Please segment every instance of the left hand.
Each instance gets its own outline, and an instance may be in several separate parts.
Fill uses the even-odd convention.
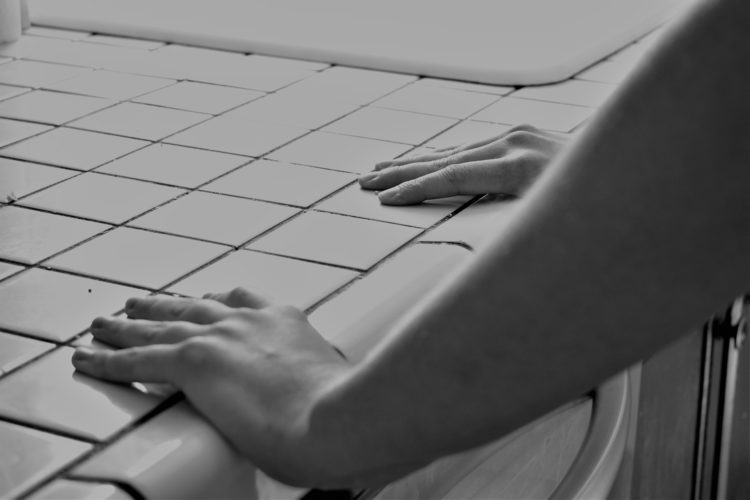
[[[306,420],[317,397],[353,367],[325,341],[308,322],[304,313],[292,307],[270,305],[265,299],[240,287],[228,293],[205,295],[203,300],[158,296],[129,299],[125,310],[130,319],[102,317],[93,320],[91,331],[96,339],[122,349],[109,351],[79,348],[72,359],[76,369],[91,375],[115,381],[169,383],[182,390],[195,408],[212,422],[236,448],[272,477],[288,483],[310,486],[326,474],[315,469],[323,465],[332,444],[330,438],[313,443]]]

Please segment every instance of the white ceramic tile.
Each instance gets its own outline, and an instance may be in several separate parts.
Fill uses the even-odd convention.
[[[425,144],[425,146],[433,148],[443,148],[456,146],[476,142],[488,138],[499,136],[509,130],[512,126],[493,123],[466,120],[440,134]]]
[[[38,490],[26,498],[30,500],[71,500],[75,499],[82,500],[133,500],[133,498],[121,489],[111,484],[74,481],[63,479],[57,479],[49,484]]]
[[[102,70],[97,70],[44,87],[49,89],[58,91],[117,100],[126,100],[174,84],[174,80],[137,75],[132,75]]]
[[[80,478],[99,480],[108,478],[119,483],[132,485],[145,498],[155,499],[180,498],[212,499],[247,498],[271,498],[279,500],[290,500],[303,497],[304,491],[297,490],[297,495],[283,496],[261,496],[259,486],[255,484],[259,474],[248,460],[242,458],[206,420],[197,415],[194,409],[186,403],[181,403],[161,413],[74,469],[70,475]]]
[[[247,248],[265,251],[276,254],[365,270],[369,268],[416,236],[421,230],[409,227],[327,213],[308,212],[288,222],[281,227],[255,241]]]
[[[280,57],[270,56],[258,54],[251,54],[248,58],[254,66],[260,70],[282,70],[314,72],[320,71],[330,67],[327,63]]]
[[[260,156],[306,133],[307,129],[279,125],[265,124],[220,116],[169,138],[165,142],[211,150],[250,156]]]
[[[4,85],[0,84],[0,101],[23,94],[29,91],[29,89],[25,88]]]
[[[500,96],[505,95],[514,90],[514,87],[497,85],[491,85],[452,80],[433,78],[423,78],[413,84],[459,90],[467,92],[473,92]]]
[[[216,152],[165,144],[154,144],[148,147],[121,158],[101,167],[96,171],[190,188],[194,188],[235,168],[249,160],[245,157]]]
[[[333,99],[361,105],[369,103],[417,79],[413,76],[377,71],[337,66],[323,71],[290,86],[285,89],[285,93],[309,99]]]
[[[92,173],[86,173],[23,199],[23,204],[34,207],[76,216],[81,216],[115,224],[123,222],[171,199],[182,193],[179,189],[133,180]]]
[[[68,40],[78,40],[86,38],[90,36],[89,32],[79,31],[37,26],[32,26],[23,31],[25,35],[30,35],[51,38],[56,38]]]
[[[0,421],[0,447],[3,451],[0,455],[0,470],[4,471],[0,477],[0,498],[16,498],[28,489],[91,449],[91,445],[78,441],[6,422]]]
[[[91,71],[90,69],[33,61],[16,60],[0,66],[0,83],[37,88],[79,75]]]
[[[58,256],[48,262],[49,266],[153,289],[158,289],[225,252],[227,247],[219,245],[141,230],[121,227]]]
[[[518,205],[514,198],[492,195],[488,195],[460,212],[439,226],[426,233],[420,240],[427,242],[445,242],[466,244],[473,248],[478,248],[485,242],[489,241],[503,230],[504,226],[511,220],[515,209]]]
[[[0,202],[13,201],[28,194],[61,181],[72,176],[74,172],[58,168],[45,166],[32,163],[0,158]],[[0,154],[4,153],[0,149]]]
[[[39,90],[28,93],[0,102],[0,116],[16,119],[59,125],[92,113],[112,105],[113,101],[93,97],[73,95]]]
[[[114,36],[97,34],[86,37],[83,41],[87,43],[94,43],[147,50],[152,50],[165,46],[164,42]]]
[[[232,87],[184,81],[177,84],[139,97],[132,100],[137,102],[216,115],[265,95],[263,92]]]
[[[321,99],[313,100],[285,95],[282,91],[254,101],[229,112],[226,116],[241,120],[284,125],[314,129],[322,126],[358,109],[359,105],[329,99],[325,100]]]
[[[114,59],[125,57],[135,57],[144,51],[135,49],[97,44],[48,39],[36,37],[29,37],[35,39],[34,43],[28,44],[19,50],[14,48],[15,53],[23,52],[23,58],[47,62],[51,62],[89,68],[107,68],[110,62]]]
[[[394,92],[373,103],[373,106],[454,118],[465,118],[476,112],[497,100],[497,96],[438,87],[411,84]]]
[[[129,386],[109,383],[76,372],[70,360],[75,349],[63,347],[54,352],[5,377],[0,384],[0,416],[31,423],[42,428],[69,433],[84,439],[104,440],[153,409],[161,402],[162,398],[142,393]]]
[[[648,55],[653,48],[653,43],[658,39],[659,33],[659,29],[638,43],[631,44],[609,56],[608,60],[634,65],[641,61],[644,57]]]
[[[185,129],[207,119],[209,115],[186,111],[134,103],[123,103],[71,123],[73,127],[155,141]]]
[[[0,262],[0,280],[1,280],[7,277],[24,269],[24,267],[11,264],[3,262]]]
[[[513,94],[513,98],[521,98],[591,107],[599,107],[611,94],[616,88],[616,86],[604,83],[592,82],[577,80],[569,80],[564,82],[550,85],[524,87]]]
[[[160,49],[155,51],[132,50],[117,54],[105,61],[101,68],[123,73],[159,77],[178,80],[184,79],[190,70],[196,63],[188,58],[179,57],[169,53],[163,53]]]
[[[150,144],[144,141],[106,134],[61,127],[7,147],[0,154],[14,158],[51,164],[82,170],[89,170]]]
[[[5,146],[48,130],[52,127],[49,126],[39,124],[1,118],[0,119],[0,147]]]
[[[269,157],[277,160],[349,172],[362,173],[372,170],[377,162],[392,159],[399,156],[408,150],[409,146],[390,142],[322,132],[314,132],[271,153]]]
[[[333,132],[414,145],[419,144],[455,124],[457,120],[441,117],[424,115],[408,112],[370,107],[365,107],[327,126],[322,130]]]
[[[466,203],[471,197],[461,196],[428,201],[412,206],[388,206],[380,204],[376,192],[361,189],[357,183],[336,194],[315,206],[316,210],[332,212],[388,222],[426,228],[436,224]]]
[[[302,309],[310,307],[353,279],[357,277],[358,273],[348,270],[282,257],[244,250],[239,250],[201,270],[171,287],[169,291],[190,296],[199,297],[208,292],[216,292],[229,291],[236,287],[241,286],[270,298],[277,304],[290,304]]]
[[[7,259],[29,264],[33,264],[62,250],[87,239],[105,230],[111,226],[19,207],[9,207],[0,207],[0,232],[3,236],[0,242],[0,258]]]
[[[4,374],[28,361],[53,348],[54,344],[44,342],[0,331],[0,375]]]
[[[361,359],[368,351],[388,334],[398,320],[414,308],[417,303],[435,289],[440,281],[453,269],[472,256],[469,251],[454,245],[426,245],[422,244],[409,247],[319,307],[309,315],[309,321],[330,342],[336,345],[353,361]]]
[[[57,342],[64,342],[87,329],[95,316],[113,313],[123,308],[126,300],[131,297],[146,295],[142,290],[111,284],[92,279],[39,269],[32,269],[7,279],[0,284],[0,328],[18,332]]]
[[[615,84],[621,83],[630,74],[633,69],[633,65],[629,63],[623,63],[619,61],[603,61],[585,70],[577,75],[576,78],[582,80]]]
[[[488,107],[473,116],[473,120],[507,124],[512,125],[529,124],[543,129],[560,132],[569,132],[579,125],[593,113],[592,108],[555,103],[507,97]]]
[[[18,41],[11,43],[0,45],[0,55],[8,56],[16,58],[27,58],[36,59],[34,56],[47,51],[55,51],[61,46],[66,45],[70,45],[72,41],[62,39],[54,40],[46,37],[28,36],[22,36]]]
[[[306,207],[337,190],[356,179],[353,175],[346,173],[305,166],[271,161],[261,160],[252,163],[213,182],[201,188],[203,190],[293,205],[302,207]]]
[[[196,192],[180,198],[141,217],[130,222],[130,226],[143,228],[232,245],[239,245],[275,226],[295,214],[297,210],[290,207],[210,193]]]

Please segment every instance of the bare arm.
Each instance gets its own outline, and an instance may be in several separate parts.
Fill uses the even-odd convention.
[[[749,285],[750,233],[750,53],[748,3],[741,1],[707,2],[674,32],[649,63],[636,75],[530,192],[517,219],[445,290],[439,294],[347,378],[328,391],[311,414],[312,435],[331,436],[345,432],[340,453],[331,467],[334,484],[365,478],[376,481],[413,464],[493,439],[595,386],[598,382],[660,348],[706,318]]]

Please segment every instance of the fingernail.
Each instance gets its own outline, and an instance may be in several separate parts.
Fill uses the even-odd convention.
[[[92,321],[91,325],[91,329],[94,330],[100,329],[104,327],[107,323],[109,319],[102,317],[97,317]]]
[[[78,347],[74,352],[72,358],[74,362],[88,362],[93,358],[94,352],[92,349],[85,347]]]
[[[360,185],[363,185],[368,184],[376,180],[379,175],[377,172],[371,172],[362,175],[359,177],[359,181]]]
[[[379,200],[383,203],[390,203],[398,201],[402,194],[402,190],[397,187],[380,192],[378,195]]]
[[[135,308],[138,299],[134,298],[131,298],[126,301],[125,307],[125,311],[129,311]]]
[[[384,162],[379,162],[375,164],[375,170],[377,170],[388,167],[389,166],[394,162],[392,161],[382,161]]]

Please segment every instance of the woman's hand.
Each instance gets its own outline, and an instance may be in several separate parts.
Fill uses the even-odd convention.
[[[531,126],[518,126],[499,136],[462,146],[442,149],[426,155],[377,163],[374,171],[360,176],[359,183],[363,189],[384,190],[378,195],[382,204],[403,205],[419,203],[425,200],[463,194],[477,194],[492,193],[518,195],[531,185],[545,167],[566,142],[564,136],[543,131]]]
[[[284,482],[302,484],[320,480],[326,474],[315,469],[325,465],[325,458],[331,439],[312,444],[307,419],[313,403],[322,392],[350,370],[351,365],[313,329],[303,312],[294,308],[271,305],[264,299],[242,288],[227,293],[206,295],[203,300],[158,296],[128,300],[125,311],[130,319],[103,317],[93,320],[91,331],[96,339],[123,349],[110,351],[79,348],[74,354],[73,363],[77,369],[91,375],[115,381],[170,383],[183,391],[194,406],[205,416],[245,455],[268,474]]]

